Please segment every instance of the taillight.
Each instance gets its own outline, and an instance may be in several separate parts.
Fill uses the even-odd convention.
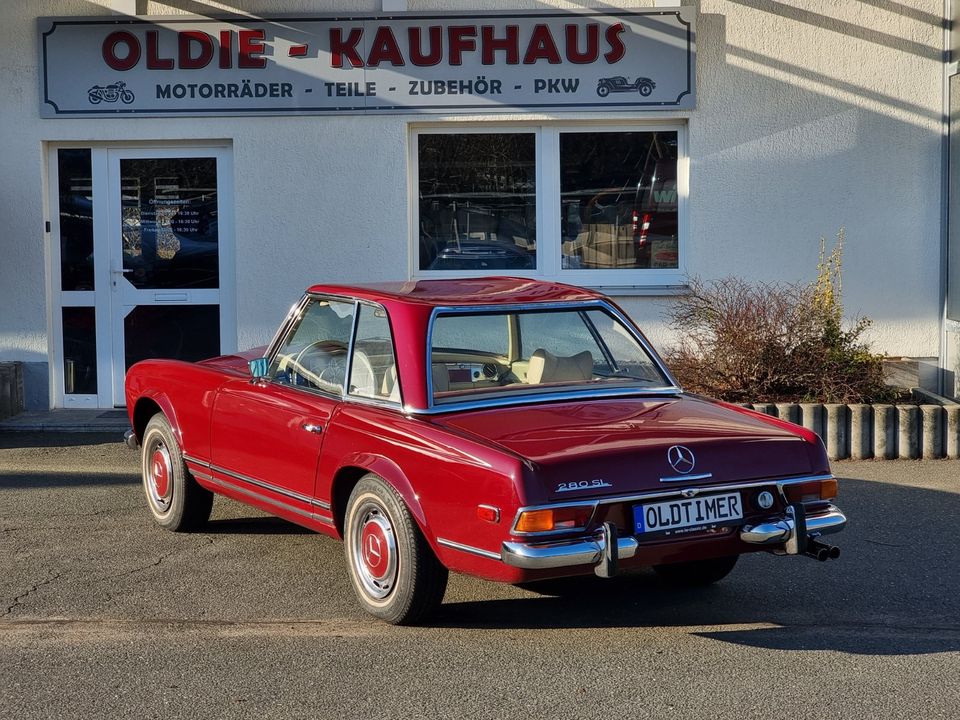
[[[784,487],[784,491],[788,500],[792,503],[801,502],[814,502],[834,499],[838,493],[838,484],[835,478],[820,480],[814,480],[801,483],[789,484]]]
[[[515,532],[522,533],[532,533],[584,529],[588,524],[594,512],[594,505],[571,506],[523,511],[518,518],[514,528]]]

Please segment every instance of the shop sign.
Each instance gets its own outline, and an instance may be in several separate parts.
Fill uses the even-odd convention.
[[[40,18],[39,23],[41,62],[41,117],[144,115],[149,116],[339,113],[506,112],[533,110],[613,110],[688,109],[694,106],[695,25],[692,6],[623,12],[546,12],[379,16],[214,19],[200,16],[80,18]]]

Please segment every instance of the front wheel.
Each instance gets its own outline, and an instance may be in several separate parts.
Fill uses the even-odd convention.
[[[639,86],[638,90],[640,95],[645,97],[650,95],[653,89],[651,85],[647,83],[644,83]]]
[[[357,597],[368,612],[390,624],[405,625],[417,624],[427,618],[441,603],[447,583],[448,573],[435,556],[412,516],[397,492],[377,475],[369,473],[358,482],[347,503],[344,533],[346,563]]]
[[[685,587],[702,587],[718,582],[729,574],[737,563],[738,555],[668,564],[656,565],[652,568],[662,579],[673,585]]]
[[[142,480],[149,507],[156,522],[166,529],[173,531],[183,531],[199,529],[208,520],[212,509],[213,493],[199,485],[186,468],[179,445],[168,420],[162,413],[158,413],[149,420],[144,431],[142,443]]]

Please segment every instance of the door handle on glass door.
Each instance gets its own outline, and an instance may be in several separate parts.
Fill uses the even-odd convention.
[[[322,426],[316,424],[310,423],[305,423],[301,426],[303,430],[316,434],[321,434],[323,430]]]
[[[113,284],[116,285],[118,278],[126,274],[133,273],[135,269],[129,268],[118,268],[115,264],[111,268],[111,273],[114,277]]]

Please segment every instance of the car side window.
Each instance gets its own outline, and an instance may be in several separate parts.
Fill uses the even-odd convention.
[[[382,307],[369,305],[360,305],[359,315],[351,365],[351,373],[348,391],[350,395],[396,402],[400,402],[400,391],[393,347],[391,329],[386,311]]]
[[[342,395],[346,376],[347,355],[354,314],[354,303],[344,301],[313,299],[308,304],[285,338],[271,364],[269,375],[275,382]]]

